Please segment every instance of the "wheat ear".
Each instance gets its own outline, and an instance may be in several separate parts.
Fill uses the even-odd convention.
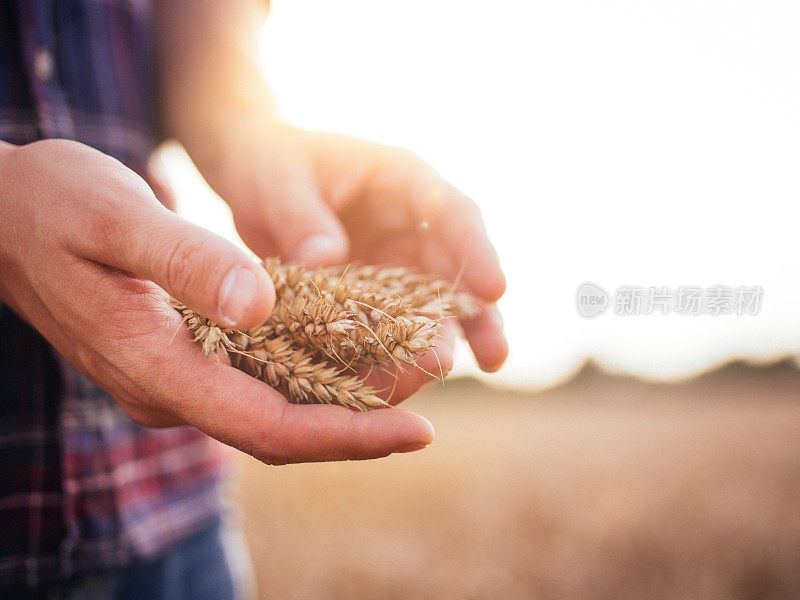
[[[294,402],[307,403],[338,404],[360,411],[391,406],[376,395],[376,391],[354,375],[347,374],[344,370],[318,360],[312,353],[301,347],[294,346],[288,337],[282,336],[270,338],[259,335],[257,331],[251,331],[256,336],[246,335],[247,344],[243,352],[232,359],[237,367],[271,385],[284,388]]]
[[[450,284],[402,269],[365,266],[324,268],[312,271],[297,265],[286,265],[275,259],[266,259],[263,264],[273,279],[277,295],[275,310],[265,323],[246,332],[223,328],[175,300],[170,303],[180,314],[206,355],[229,354],[233,366],[276,387],[284,389],[291,402],[337,404],[356,410],[389,407],[388,403],[378,397],[377,392],[356,375],[350,365],[415,364],[416,358],[432,348],[441,317],[454,315],[463,317],[475,314],[478,305],[470,295],[453,292]]]

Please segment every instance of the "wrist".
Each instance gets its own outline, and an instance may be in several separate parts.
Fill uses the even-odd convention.
[[[181,121],[180,128],[175,137],[184,147],[195,165],[211,186],[227,173],[236,171],[241,162],[251,160],[253,154],[267,160],[267,156],[262,156],[266,149],[274,145],[281,145],[280,140],[285,137],[288,127],[267,110],[244,110],[236,111],[222,110],[216,112],[206,113],[208,117]]]
[[[231,131],[241,130],[241,132],[280,121],[272,94],[265,82],[228,82],[222,84],[211,81],[198,81],[190,85],[186,84],[179,89],[166,89],[162,90],[160,121],[165,136],[173,138],[185,145],[191,144],[198,139],[205,141],[210,139],[224,141]],[[220,91],[214,88],[223,84],[226,90]]]

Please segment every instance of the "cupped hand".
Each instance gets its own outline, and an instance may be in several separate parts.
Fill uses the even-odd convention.
[[[247,245],[261,256],[274,255],[311,265],[356,261],[407,266],[446,277],[486,302],[478,316],[461,324],[481,368],[492,372],[502,365],[508,351],[496,302],[505,291],[505,280],[476,204],[439,176],[430,166],[410,152],[335,135],[308,132],[280,124],[270,124],[238,131],[227,131],[213,148],[188,143],[189,151],[209,183],[231,207],[238,231]],[[417,373],[409,384],[404,378],[403,387],[422,383],[423,377]]]
[[[230,242],[187,222],[161,206],[145,182],[119,162],[76,142],[50,140],[17,147],[0,143],[0,300],[21,315],[78,369],[108,391],[134,420],[149,426],[193,425],[211,436],[269,463],[372,458],[420,448],[432,441],[432,427],[422,417],[403,411],[387,409],[358,414],[336,406],[291,405],[275,390],[224,363],[207,359],[182,326],[179,315],[167,305],[168,294],[225,325],[244,328],[263,322],[274,305],[274,289],[266,272]]]

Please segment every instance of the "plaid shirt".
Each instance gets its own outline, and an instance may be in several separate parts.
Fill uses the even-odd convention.
[[[153,556],[203,526],[220,512],[223,463],[220,446],[193,428],[151,430],[133,423],[107,393],[76,372],[40,335],[0,303],[0,463],[0,590],[14,588],[42,589],[84,572],[124,565],[135,559]],[[56,136],[81,141],[117,158],[141,174],[153,146],[150,38],[150,8],[147,0],[0,0],[0,139],[18,144]]]

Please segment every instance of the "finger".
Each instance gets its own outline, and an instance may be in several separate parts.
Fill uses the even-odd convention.
[[[433,209],[431,228],[433,234],[439,236],[463,274],[463,281],[470,292],[487,301],[495,301],[501,297],[505,290],[506,284],[499,262],[498,256],[487,235],[479,209],[473,201],[445,182],[435,185],[428,191],[431,197],[430,204]]]
[[[434,346],[417,360],[417,365],[388,366],[374,367],[368,371],[367,384],[379,391],[378,395],[393,405],[397,404],[409,397],[430,382],[443,379],[453,367],[453,350],[458,333],[458,326],[454,319],[447,319],[442,322],[436,337]]]
[[[122,209],[110,210],[92,220],[89,239],[81,241],[81,256],[149,279],[193,309],[225,326],[243,329],[260,324],[269,316],[275,301],[274,287],[266,271],[244,252],[226,240],[181,218],[160,205],[153,195],[125,189],[128,197],[121,200]]]
[[[270,464],[378,458],[412,446],[424,447],[433,440],[432,426],[424,418],[403,411],[385,410],[357,413],[341,407],[326,405],[290,405],[283,396],[265,384],[233,368],[224,366],[213,374],[213,382],[205,378],[208,374],[200,374],[201,389],[207,388],[214,393],[192,394],[190,411],[183,415],[186,420],[213,437]]]
[[[505,281],[496,252],[487,235],[479,209],[474,202],[444,180],[430,165],[411,153],[394,149],[383,149],[378,152],[379,160],[385,173],[375,191],[382,194],[406,192],[399,197],[413,208],[415,223],[411,224],[415,231],[425,231],[441,240],[454,262],[463,273],[463,281],[469,291],[487,301],[496,301],[505,292]]]
[[[376,458],[396,452],[422,448],[433,440],[433,429],[429,422],[417,415],[399,410],[377,410],[366,413],[358,413],[336,406],[289,404],[282,395],[262,382],[226,365],[219,365],[204,356],[196,345],[192,345],[185,339],[175,344],[169,358],[170,368],[161,371],[164,375],[160,385],[169,392],[171,409],[177,416],[215,438],[270,464],[281,464],[298,462]]]
[[[508,345],[503,332],[502,318],[496,305],[490,304],[483,307],[481,311],[476,317],[462,322],[462,327],[475,357],[480,367],[485,371],[492,372],[496,371],[501,367],[508,355]]]
[[[451,282],[458,284],[458,289],[464,291],[468,291],[464,283],[463,278],[457,265],[455,265],[450,253],[439,239],[431,235],[424,236],[419,245],[420,251],[420,261],[426,273],[439,276]]]
[[[267,228],[279,250],[280,254],[288,260],[304,264],[311,267],[342,262],[348,254],[348,238],[340,221],[322,197],[312,173],[295,166],[273,163],[260,179],[258,188],[262,197],[261,204]]]

